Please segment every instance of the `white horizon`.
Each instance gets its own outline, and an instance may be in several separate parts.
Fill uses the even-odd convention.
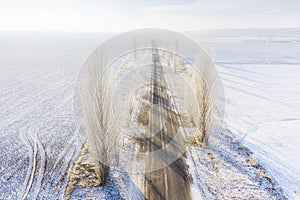
[[[300,27],[300,23],[295,19],[300,19],[300,2],[289,0],[282,2],[278,0],[267,0],[263,2],[258,0],[249,1],[251,0],[241,1],[235,0],[231,1],[227,0],[176,0],[171,4],[164,0],[154,0],[150,2],[134,0],[129,3],[119,0],[113,0],[109,2],[102,0],[94,1],[72,0],[57,1],[59,0],[43,0],[45,1],[31,0],[26,1],[17,0],[10,2],[0,0],[0,31],[19,31],[74,32],[119,32],[142,28],[160,28],[178,31],[212,30],[219,29],[238,29],[261,28],[295,28]]]

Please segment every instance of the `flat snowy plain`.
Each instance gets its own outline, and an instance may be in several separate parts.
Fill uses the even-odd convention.
[[[82,131],[78,131],[79,120],[73,113],[73,91],[78,71],[84,59],[94,47],[112,34],[39,33],[35,32],[12,33],[2,32],[0,36],[0,147],[0,199],[21,199],[27,195],[31,200],[39,197],[58,198],[64,197],[63,190],[66,186],[70,166],[76,160],[83,140]],[[198,42],[210,47],[214,53],[216,64],[223,82],[226,100],[226,114],[225,121],[230,131],[255,153],[259,161],[279,184],[290,199],[300,199],[300,163],[299,159],[300,151],[300,100],[300,29],[250,30],[233,30],[207,31],[186,33]],[[46,178],[40,174],[47,174]]]
[[[226,122],[230,130],[247,146],[255,153],[261,163],[279,184],[291,199],[300,199],[300,162],[299,158],[300,152],[300,84],[300,29],[282,29],[280,30],[250,30],[220,31],[212,36],[210,45],[216,55],[216,63],[222,79],[224,87],[226,99]]]

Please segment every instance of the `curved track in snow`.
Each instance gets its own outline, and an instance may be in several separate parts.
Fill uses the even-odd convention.
[[[34,125],[28,122],[28,125],[21,129],[19,135],[26,147],[29,161],[25,181],[24,179],[22,190],[19,195],[18,199],[36,199],[43,198],[47,197],[52,199],[63,198],[64,193],[61,187],[62,183],[66,183],[68,177],[69,171],[79,150],[76,147],[77,140],[79,136],[78,133],[81,126],[81,122],[70,139],[66,144],[64,148],[59,153],[55,162],[48,160],[47,155],[47,151],[45,148],[48,144],[43,144],[40,137],[39,130],[40,127],[34,127]],[[55,118],[47,119],[40,119],[47,123],[51,122],[60,121],[67,123],[73,123],[74,119],[66,117],[61,117],[56,119]],[[53,164],[47,166],[51,161]],[[44,189],[49,188],[46,190]]]
[[[26,199],[30,191],[32,191],[31,198],[36,199],[40,189],[42,180],[44,175],[46,163],[47,162],[46,157],[46,153],[44,147],[40,141],[39,138],[37,130],[33,130],[32,128],[27,128],[26,126],[25,130],[23,129],[20,134],[27,147],[30,161],[29,164],[27,175],[24,183],[25,183],[23,187],[24,191],[20,193],[22,194],[20,199]],[[34,183],[34,188],[32,188],[32,187]]]

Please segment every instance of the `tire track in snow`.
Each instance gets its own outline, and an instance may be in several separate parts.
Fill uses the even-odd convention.
[[[75,128],[74,133],[72,130],[73,135],[67,143],[65,147],[61,150],[53,166],[45,172],[42,182],[41,190],[37,196],[38,198],[55,199],[64,199],[64,195],[67,184],[68,177],[70,173],[70,169],[74,163],[77,156],[81,148],[78,148],[78,145],[81,146],[81,142],[82,138],[81,139],[79,133],[82,127],[82,123],[83,122],[79,121]],[[67,117],[61,117],[54,119],[56,120],[51,119],[50,121],[62,121],[70,123],[75,123],[79,119],[75,116],[69,116]]]
[[[48,172],[47,176],[51,177],[58,166],[60,166],[67,154],[74,145],[76,138],[77,140],[78,134],[78,133],[80,129],[82,122],[80,122],[77,128],[76,128],[74,136],[72,137],[70,141],[62,151],[59,155],[59,156],[54,165],[54,168]],[[72,122],[72,120],[69,121]],[[68,121],[67,119],[66,121]]]
[[[69,174],[69,169],[74,161],[74,155],[76,158],[77,149],[77,145],[76,144],[78,139],[81,140],[79,133],[80,131],[82,122],[79,122],[75,129],[74,134],[66,144],[65,148],[61,150],[61,152],[58,156],[53,167],[47,170],[47,154],[44,146],[40,140],[38,132],[41,127],[37,126],[36,130],[31,127],[36,121],[45,123],[46,124],[52,121],[56,121],[75,122],[78,120],[77,116],[54,116],[52,117],[38,117],[38,120],[29,118],[24,125],[23,129],[20,129],[19,136],[25,144],[27,150],[27,154],[29,161],[27,173],[20,194],[18,195],[18,199],[37,199],[47,197],[55,195],[57,198],[59,194],[59,196],[63,198],[65,184],[61,182],[66,182]],[[63,184],[55,184],[55,186],[51,186],[53,182],[57,182],[57,181]],[[49,183],[51,189],[49,192]]]
[[[33,190],[31,195],[29,196],[34,199],[37,197],[37,196],[39,192],[44,174],[45,170],[46,160],[46,153],[44,148],[42,144],[39,139],[37,131],[30,128],[25,127],[21,132],[21,137],[25,143],[26,146],[29,151],[28,153],[29,159],[29,165],[27,175],[24,184],[23,188],[23,192],[21,194],[21,198],[22,200],[27,198],[31,190]]]
[[[32,168],[33,164],[33,156],[30,156],[34,154],[33,149],[33,147],[29,140],[28,136],[25,131],[25,128],[20,131],[20,136],[22,140],[23,140],[28,151],[27,156],[28,154],[29,161],[29,165],[28,167],[29,169]],[[25,180],[23,188],[23,191],[22,191],[20,196],[19,199],[24,199],[26,195],[27,186],[31,175],[32,170],[27,170],[27,174]]]

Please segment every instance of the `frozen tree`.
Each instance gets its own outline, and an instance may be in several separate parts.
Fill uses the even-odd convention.
[[[210,82],[214,76],[210,69],[213,67],[210,58],[207,56],[198,56],[196,59],[196,63],[199,70],[198,75],[194,77],[194,90],[198,107],[199,117],[198,115],[196,124],[197,128],[197,132],[198,132],[193,141],[194,145],[206,144],[211,133],[212,123],[216,118],[214,115],[214,105],[212,97],[212,88]]]
[[[199,83],[196,87],[196,96],[198,103],[200,115],[198,121],[197,126],[199,133],[198,137],[196,137],[198,141],[198,142],[203,143],[205,144],[208,140],[209,135],[210,133],[210,129],[212,121],[213,109],[213,105],[209,90],[206,83],[205,79],[201,77],[199,81]]]
[[[99,171],[102,185],[106,183],[110,170],[109,166],[116,164],[118,158],[117,143],[117,133],[114,121],[113,120],[113,107],[111,93],[111,89],[113,82],[109,70],[103,70],[102,65],[89,65],[89,62],[87,65],[87,79],[85,84],[85,87],[81,89],[81,97],[83,104],[84,112],[84,119],[88,137],[87,140],[87,145],[89,150],[95,158],[99,160],[100,164],[100,168]],[[103,54],[101,54],[100,58],[96,59],[99,62],[103,62]]]

